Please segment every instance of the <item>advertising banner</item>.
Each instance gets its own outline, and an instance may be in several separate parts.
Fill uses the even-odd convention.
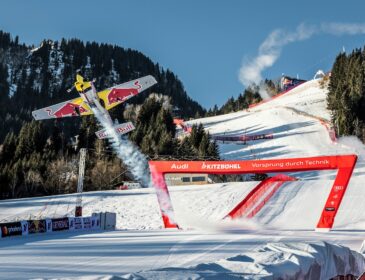
[[[21,222],[12,222],[10,223],[6,223],[0,224],[2,235],[2,237],[14,236],[18,235],[22,235],[22,233],[23,231]]]
[[[83,229],[91,229],[92,227],[92,221],[91,217],[83,217]]]
[[[22,235],[28,235],[28,222],[26,221],[21,221],[22,231]]]
[[[28,226],[28,233],[31,234],[39,233],[43,233],[47,231],[46,220],[29,220],[28,222],[27,220]]]
[[[100,221],[99,217],[93,216],[92,217],[92,228],[95,229],[100,229]]]
[[[305,171],[324,170],[344,168],[352,168],[355,163],[357,158],[356,155],[345,155],[341,156],[337,155],[335,156],[323,156],[303,158],[275,159],[245,160],[247,161],[150,161],[149,164],[155,173],[197,173],[220,174],[266,173],[283,172],[294,172]]]
[[[83,228],[83,218],[81,217],[75,217],[74,220],[74,229],[77,230],[82,230]]]
[[[74,217],[68,217],[69,223],[69,230],[72,231],[75,229]]]
[[[49,219],[44,220],[46,221],[46,232],[52,232],[52,221],[53,220]]]
[[[52,219],[52,231],[57,231],[68,230],[69,228],[69,221],[67,217],[63,218]]]

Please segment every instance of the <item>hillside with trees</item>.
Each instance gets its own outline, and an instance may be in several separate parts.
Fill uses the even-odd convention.
[[[170,97],[172,105],[178,109],[182,117],[186,118],[204,115],[205,110],[188,96],[181,82],[176,75],[169,70],[163,69],[158,63],[154,63],[147,57],[136,50],[126,49],[118,46],[91,42],[83,42],[77,39],[56,41],[44,40],[38,48],[33,48],[19,43],[18,36],[13,40],[9,33],[0,32],[0,104],[4,105],[0,113],[1,128],[0,133],[0,143],[9,131],[19,132],[23,121],[30,121],[32,110],[79,96],[76,92],[69,94],[65,91],[73,85],[77,69],[88,79],[96,78],[95,87],[101,89],[146,75],[151,75],[155,77],[158,83],[152,88],[132,99],[129,103],[141,104],[152,91]],[[119,106],[113,112],[115,118],[121,118],[123,106]],[[74,133],[79,124],[68,127],[67,131]]]
[[[95,86],[100,89],[146,75],[154,75],[158,84],[134,98],[110,111],[112,118],[122,122],[129,119],[136,125],[136,130],[128,136],[150,158],[161,158],[162,154],[176,157],[190,153],[194,156],[207,156],[218,157],[218,150],[216,145],[204,131],[202,127],[194,127],[192,135],[181,140],[175,139],[175,129],[172,112],[178,111],[180,116],[186,118],[205,115],[205,110],[188,96],[181,82],[174,73],[161,67],[140,52],[116,46],[91,42],[83,42],[77,39],[56,41],[46,40],[37,48],[20,44],[18,37],[12,38],[10,33],[0,32],[0,199],[75,192],[78,169],[78,153],[81,148],[87,148],[86,170],[84,187],[85,191],[104,189],[112,189],[123,181],[132,179],[122,163],[108,147],[107,141],[97,139],[95,133],[99,128],[93,116],[68,118],[58,120],[32,121],[31,111],[79,96],[76,92],[66,93],[73,84],[77,69],[88,79],[96,78]]]
[[[226,103],[221,106],[219,109],[217,105],[207,111],[206,115],[207,117],[212,116],[225,114],[242,110],[246,109],[252,104],[258,103],[263,100],[259,93],[260,86],[256,85],[252,85],[247,88],[235,99],[232,97],[228,99]],[[269,95],[274,96],[280,92],[280,88],[279,81],[275,82],[271,80],[266,79],[261,83],[261,87],[265,87],[266,90]]]
[[[334,64],[332,70],[328,88],[329,90],[327,101],[328,105],[328,109],[332,111],[332,122],[336,130],[337,135],[342,136],[351,135],[355,135],[365,143],[365,49],[356,49],[346,56],[346,53],[341,53],[337,56]]]

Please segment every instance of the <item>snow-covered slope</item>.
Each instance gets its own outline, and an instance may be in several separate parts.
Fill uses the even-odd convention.
[[[133,274],[134,279],[140,279],[137,277],[143,277],[147,279],[189,279],[193,278],[198,279],[328,279],[340,275],[346,275],[350,274],[358,276],[361,275],[365,268],[365,260],[361,254],[350,250],[341,246],[332,245],[325,242],[316,242],[314,243],[269,243],[255,249],[255,250],[242,254],[208,263],[203,263],[186,268],[170,267],[155,270],[151,270]],[[126,274],[122,279],[129,279]]]
[[[248,279],[299,279],[294,277],[286,278],[280,276],[307,273],[311,268],[316,268],[325,261],[322,271],[328,273],[321,279],[329,279],[339,273],[347,272],[358,273],[364,266],[364,260],[361,255],[339,246],[325,245],[324,241],[342,244],[358,251],[362,242],[359,233],[354,237],[345,232],[332,233],[267,231],[221,231],[217,232],[197,231],[156,231],[146,230],[144,231],[122,231],[87,233],[73,232],[10,238],[0,241],[0,279],[81,279],[127,279],[131,280],[156,279],[240,279],[244,276]],[[313,274],[312,277],[302,278],[318,280],[320,274]],[[350,267],[358,269],[349,270]]]
[[[285,183],[273,196],[258,213],[254,220],[231,223],[225,221],[222,225],[222,220],[259,182],[242,182],[201,186],[170,187],[170,192],[177,220],[180,226],[186,229],[193,228],[214,230],[223,226],[258,228],[265,227],[287,230],[315,230],[326,199],[333,184],[333,180],[325,180],[304,180]],[[117,228],[123,230],[140,229],[159,229],[163,227],[158,204],[155,193],[153,189],[136,189],[138,190],[91,192],[83,195],[84,215],[90,215],[94,212],[117,212]],[[60,217],[66,215],[73,216],[76,195],[63,195],[61,196],[33,198],[4,201],[0,203],[0,221],[7,221],[22,220],[32,218]],[[334,229],[351,230],[363,230],[365,225],[365,206],[363,202],[365,198],[365,192],[362,178],[353,178],[344,198],[335,220]]]
[[[262,104],[245,111],[191,121],[188,123],[202,123],[210,133],[212,135],[232,135],[243,134],[250,135],[272,133],[275,138],[257,141],[248,141],[246,145],[240,144],[219,144],[222,157],[226,159],[243,159],[282,158],[324,155],[352,152],[349,148],[333,143],[325,126],[321,123],[321,119],[330,121],[330,114],[326,107],[326,90],[321,88],[318,79],[304,83],[278,98]]]
[[[341,139],[338,144],[330,139],[327,129],[320,120],[329,119],[330,114],[326,108],[326,90],[322,88],[317,80],[312,80],[299,86],[278,98],[245,111],[191,121],[191,123],[203,123],[205,127],[212,135],[251,134],[273,133],[274,139],[250,141],[245,144],[220,143],[220,149],[222,157],[231,159],[274,158],[328,155],[356,152],[351,146],[342,144]],[[301,181],[285,183],[266,204],[256,216],[256,222],[271,227],[297,229],[314,229],[336,174],[336,171],[306,172],[294,175]],[[214,223],[221,220],[258,183],[252,182],[235,183],[200,186],[176,187],[171,188],[171,195],[179,224],[188,228],[201,224],[202,220]],[[158,205],[154,190],[148,189],[125,191],[95,192],[84,194],[84,214],[100,211],[112,211],[117,213],[117,226],[121,229],[154,229],[162,227]],[[10,220],[34,217],[53,217],[73,213],[73,204],[75,199],[71,194],[50,198],[39,198],[4,201],[0,203],[0,220]],[[361,213],[365,212],[365,204],[361,203],[365,197],[365,188],[360,187],[365,177],[364,160],[360,157],[335,223],[335,228],[361,230],[365,222],[365,218]],[[356,201],[356,209],[351,205]]]
[[[117,212],[117,228],[122,229],[157,229],[163,227],[159,208],[156,195],[153,189],[134,189],[136,190],[93,192],[85,193],[83,196],[84,215],[90,215],[94,212]],[[210,221],[220,221],[258,182],[249,182],[244,184],[240,183],[217,184],[202,186],[197,186],[174,187],[170,188],[171,195],[177,216],[183,225],[195,217],[199,223],[203,220]],[[4,201],[0,202],[0,221],[24,220],[30,218],[63,217],[65,214],[73,216],[76,195],[62,195],[49,197],[29,198]],[[191,226],[190,222],[187,226]]]
[[[171,187],[170,192],[178,223],[185,229],[196,229],[200,230],[163,231],[157,199],[153,189],[96,192],[84,193],[83,198],[85,215],[100,211],[117,212],[117,226],[121,231],[94,234],[66,233],[0,240],[0,259],[0,278],[20,278],[25,272],[31,277],[78,277],[86,275],[113,275],[120,275],[121,279],[205,279],[237,279],[247,275],[247,279],[274,279],[291,275],[304,275],[318,268],[319,263],[324,267],[325,279],[332,277],[337,273],[360,273],[364,268],[364,260],[361,255],[342,247],[329,245],[325,241],[350,247],[354,250],[359,250],[364,238],[365,214],[365,189],[363,185],[365,177],[365,164],[362,156],[364,149],[362,144],[351,138],[341,139],[336,143],[329,138],[328,128],[322,124],[331,118],[326,108],[326,90],[321,88],[318,81],[309,81],[280,97],[242,112],[191,121],[190,123],[202,123],[212,135],[258,134],[273,133],[275,138],[249,142],[245,144],[219,143],[222,157],[228,159],[245,159],[282,158],[357,153],[360,157],[335,221],[334,231],[327,233],[313,232],[337,172],[308,172],[295,175],[300,181],[284,183],[257,214],[254,220],[222,221],[223,217],[254,188],[257,182],[243,182],[197,186]],[[53,217],[73,214],[76,195],[61,195],[61,196],[0,201],[0,220]],[[319,279],[318,271],[305,279]]]

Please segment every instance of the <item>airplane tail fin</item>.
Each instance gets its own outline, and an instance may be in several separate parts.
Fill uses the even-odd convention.
[[[114,126],[113,127],[116,133],[123,135],[135,129],[134,125],[130,122],[126,122],[126,123],[119,124]],[[103,130],[100,130],[95,133],[98,138],[100,139],[104,139],[110,136],[110,133],[105,129],[101,129]]]

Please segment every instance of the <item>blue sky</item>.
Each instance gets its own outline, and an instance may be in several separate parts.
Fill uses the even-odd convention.
[[[237,97],[245,87],[239,82],[238,73],[243,61],[248,61],[257,55],[259,46],[272,31],[278,28],[293,32],[300,23],[319,25],[326,22],[353,23],[365,23],[365,1],[293,1],[233,0],[227,1],[219,0],[131,0],[77,1],[65,0],[61,1],[33,0],[2,0],[0,4],[0,29],[19,36],[22,43],[38,45],[42,39],[78,38],[85,41],[94,41],[114,44],[139,50],[164,67],[172,70],[182,81],[189,95],[207,108],[216,104],[221,105],[231,96]],[[284,46],[281,55],[273,66],[263,71],[263,76],[269,78],[278,78],[283,73],[307,79],[312,78],[318,69],[329,70],[337,53],[344,47],[348,51],[365,45],[365,35],[339,36],[322,33],[313,36],[309,39]]]

